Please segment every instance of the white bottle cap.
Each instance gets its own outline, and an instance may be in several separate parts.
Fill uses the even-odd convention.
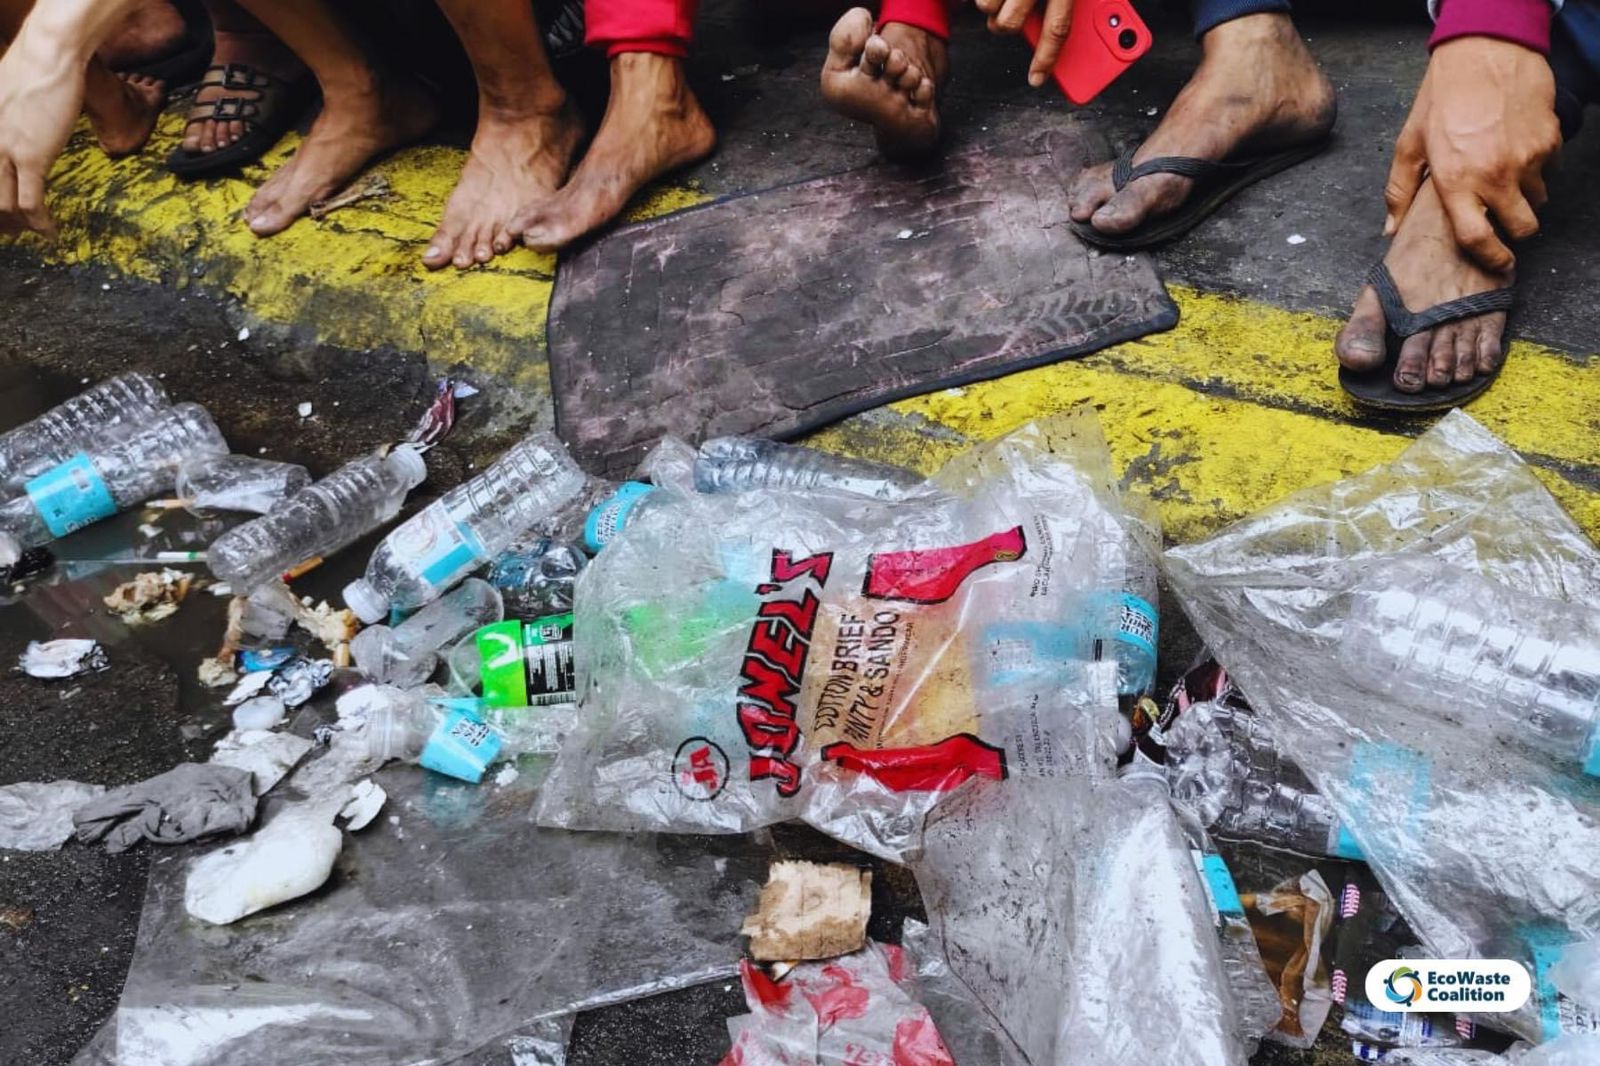
[[[428,474],[426,463],[421,453],[414,445],[408,443],[397,445],[389,454],[386,461],[396,469],[408,484],[408,488],[413,488],[425,481]]]
[[[343,591],[343,597],[348,607],[366,624],[370,625],[383,621],[388,615],[390,602],[369,582],[363,578],[349,583]]]

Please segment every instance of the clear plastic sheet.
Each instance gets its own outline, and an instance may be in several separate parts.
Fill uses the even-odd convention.
[[[770,857],[745,840],[578,834],[539,830],[527,818],[537,768],[525,759],[518,781],[505,787],[467,785],[410,767],[393,767],[376,776],[390,798],[380,817],[360,833],[348,835],[333,876],[321,891],[222,928],[188,920],[182,903],[186,876],[200,849],[165,852],[154,861],[135,955],[119,1010],[77,1066],[322,1066],[390,1066],[467,1062],[499,1066],[559,1064],[564,1017],[578,1010],[733,976],[740,956],[736,917],[750,909]],[[316,795],[349,777],[348,768],[310,763],[278,791],[300,786]]]
[[[1085,409],[1027,426],[958,458],[927,484],[896,501],[825,489],[699,495],[686,480],[682,449],[664,448],[651,458],[659,489],[579,577],[576,624],[580,727],[563,748],[536,812],[541,823],[569,828],[733,833],[799,818],[870,853],[898,861],[914,851],[923,817],[943,792],[972,777],[1003,777],[1006,741],[989,720],[990,690],[1044,670],[1079,670],[1066,684],[1082,687],[1082,665],[1100,649],[1114,655],[1115,612],[1138,540],[1111,476],[1107,449],[1092,411]]]
[[[1469,416],[1455,411],[1410,446],[1395,462],[1344,481],[1299,493],[1203,542],[1170,550],[1165,556],[1170,582],[1204,638],[1258,713],[1266,717],[1282,751],[1296,761],[1329,803],[1423,943],[1437,957],[1515,958],[1534,968],[1564,944],[1600,932],[1600,782],[1488,729],[1473,715],[1441,714],[1436,706],[1381,687],[1339,657],[1354,590],[1397,560],[1410,560],[1424,572],[1461,567],[1519,594],[1589,604],[1600,602],[1600,555],[1522,461]],[[1479,1022],[1535,1040],[1556,1036],[1560,1025],[1537,999],[1521,1013],[1478,1015]]]
[[[1114,776],[1115,748],[1098,723],[1115,711],[1115,695],[1108,684],[1100,702],[1070,703],[1031,725],[1038,747],[1082,752],[1079,758],[998,784],[984,781],[950,798],[928,818],[922,856],[912,864],[931,922],[924,954],[945,964],[929,963],[930,1008],[961,1061],[1061,1066],[1092,1062],[1099,1066],[1243,1066],[1261,1036],[1279,1019],[1280,1007],[1245,921],[1221,919],[1199,868],[1197,852],[1206,842],[1180,821],[1159,778],[1125,779]],[[988,1013],[988,1025],[963,1006],[951,977]],[[1004,1054],[962,1059],[961,1054],[986,1042],[1007,1048]]]

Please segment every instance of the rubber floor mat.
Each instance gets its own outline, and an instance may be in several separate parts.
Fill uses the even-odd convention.
[[[579,250],[560,266],[550,313],[549,346],[558,430],[584,465],[595,473],[624,476],[660,437],[669,433],[692,441],[736,432],[787,438],[890,401],[1070,358],[1175,325],[1178,315],[1148,257],[1096,254],[1073,235],[1068,224],[1066,186],[1085,160],[1104,157],[1092,133],[1076,124],[948,159],[935,171],[920,174],[879,165],[727,199],[620,229]]]

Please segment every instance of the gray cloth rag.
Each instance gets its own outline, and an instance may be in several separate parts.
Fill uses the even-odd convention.
[[[148,780],[108,791],[103,797],[86,804],[74,814],[77,837],[86,844],[105,839],[108,853],[122,852],[145,838],[156,843],[180,843],[215,834],[242,832],[254,821],[257,803],[250,771],[220,765],[185,763]]]

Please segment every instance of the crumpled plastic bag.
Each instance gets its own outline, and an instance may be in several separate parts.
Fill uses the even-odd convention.
[[[73,815],[80,807],[106,793],[104,786],[65,780],[50,782],[23,782],[0,787],[0,848],[33,851],[54,850],[70,839],[74,830]]]
[[[750,1013],[728,1019],[732,1048],[720,1066],[956,1066],[928,1012],[906,986],[912,976],[903,948],[870,941],[861,951],[829,960],[801,963],[777,982],[750,960],[741,963],[741,979]]]
[[[1340,645],[1356,588],[1398,560],[1422,569],[1456,567],[1525,595],[1584,604],[1600,603],[1600,554],[1519,457],[1459,410],[1445,417],[1393,462],[1337,483],[1303,491],[1203,542],[1171,549],[1164,558],[1170,582],[1202,636],[1290,755],[1329,803],[1402,912],[1434,957],[1517,958],[1535,972],[1537,996],[1521,1013],[1478,1015],[1478,1022],[1534,1040],[1557,1037],[1564,1024],[1539,979],[1568,943],[1600,934],[1600,782],[1488,731],[1469,717],[1444,715],[1401,694],[1379,692],[1341,660]]]
[[[1281,1012],[1238,900],[1197,827],[1182,825],[1159,773],[1115,777],[1116,746],[1099,722],[1117,712],[1114,691],[1106,691],[1100,702],[1069,703],[1029,721],[1036,747],[1079,752],[1075,759],[999,783],[982,781],[951,797],[928,817],[922,854],[912,865],[930,920],[925,954],[938,957],[988,1016],[989,1034],[975,1032],[972,1011],[951,1026],[952,1047],[960,1051],[986,1042],[1010,1049],[970,1061],[1028,1063],[1032,1066],[1145,1066],[1242,1066]]]
[[[1144,532],[1118,495],[1103,436],[1091,410],[1082,409],[1023,427],[954,460],[923,488],[889,502],[827,489],[701,495],[673,478],[688,463],[656,462],[658,490],[578,578],[575,630],[580,709],[577,730],[564,744],[536,812],[541,824],[569,828],[733,834],[797,818],[872,854],[899,861],[915,850],[923,817],[947,791],[972,777],[998,779],[1007,773],[1005,741],[988,716],[990,689],[1050,668],[1079,671],[1093,657],[1113,657],[1131,608],[1123,592]]]
[[[140,782],[116,788],[80,807],[73,816],[78,839],[86,844],[104,840],[108,853],[122,852],[143,840],[166,844],[179,843],[217,834],[242,832],[250,827],[257,811],[251,771],[224,765],[183,763],[164,773]]]

